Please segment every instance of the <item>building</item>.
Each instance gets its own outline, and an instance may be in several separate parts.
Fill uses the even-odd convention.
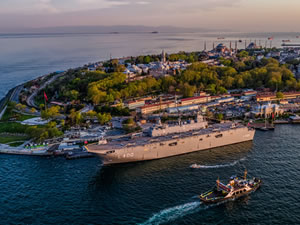
[[[211,101],[211,96],[196,96],[198,97],[193,97],[189,98],[181,99],[179,105],[180,103],[180,106],[194,105],[196,104],[207,103]]]
[[[279,105],[275,104],[267,104],[265,105],[258,105],[253,108],[255,109],[251,111],[251,113],[253,116],[257,116],[268,117],[272,116],[273,113],[275,116],[280,115],[284,113],[284,111]]]
[[[145,100],[137,100],[135,101],[130,101],[126,103],[125,102],[125,106],[129,108],[130,110],[145,106]]]
[[[263,102],[274,101],[278,100],[278,99],[275,92],[263,92],[265,93],[260,93],[256,95],[256,101],[259,102]],[[300,92],[284,92],[283,94],[283,98],[281,99],[292,99],[299,98],[300,96]]]
[[[170,101],[168,102],[160,103],[156,104],[146,105],[142,107],[136,109],[138,113],[143,114],[150,114],[156,111],[163,110],[164,110],[171,107],[176,107],[176,103],[174,101]]]
[[[246,49],[247,50],[252,50],[260,48],[253,42],[251,42]]]

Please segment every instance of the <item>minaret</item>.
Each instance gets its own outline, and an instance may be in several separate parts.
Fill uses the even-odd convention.
[[[235,41],[235,51],[237,54],[237,41]]]
[[[161,57],[161,61],[162,63],[166,63],[166,55],[164,50],[163,49]]]

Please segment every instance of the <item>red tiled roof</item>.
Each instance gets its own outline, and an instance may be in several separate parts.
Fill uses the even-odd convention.
[[[187,101],[198,99],[206,98],[210,96],[195,96],[197,97],[193,97],[182,99],[181,100],[182,102]]]
[[[171,101],[169,102],[165,102],[160,104],[160,103],[148,105],[146,105],[142,107],[141,108],[141,109],[155,107],[155,106],[166,105],[173,103],[175,102]]]

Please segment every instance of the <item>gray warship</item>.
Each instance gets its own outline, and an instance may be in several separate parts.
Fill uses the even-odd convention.
[[[214,148],[253,140],[255,132],[255,129],[237,123],[229,122],[210,125],[204,119],[202,115],[197,115],[196,119],[185,122],[179,121],[177,124],[169,125],[158,123],[146,130],[141,134],[113,140],[101,140],[96,144],[92,144],[85,146],[88,152],[95,153],[101,157],[104,165],[126,163],[150,160],[159,159]]]

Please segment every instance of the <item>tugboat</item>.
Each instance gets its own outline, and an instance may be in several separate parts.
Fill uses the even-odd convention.
[[[204,193],[199,196],[200,200],[207,204],[221,202],[228,200],[234,200],[241,197],[249,194],[252,192],[256,191],[260,186],[262,181],[258,178],[247,179],[247,171],[245,171],[244,176],[245,177],[232,176],[230,179],[229,183],[226,185],[220,182],[219,177],[216,182],[216,186],[211,190]]]

